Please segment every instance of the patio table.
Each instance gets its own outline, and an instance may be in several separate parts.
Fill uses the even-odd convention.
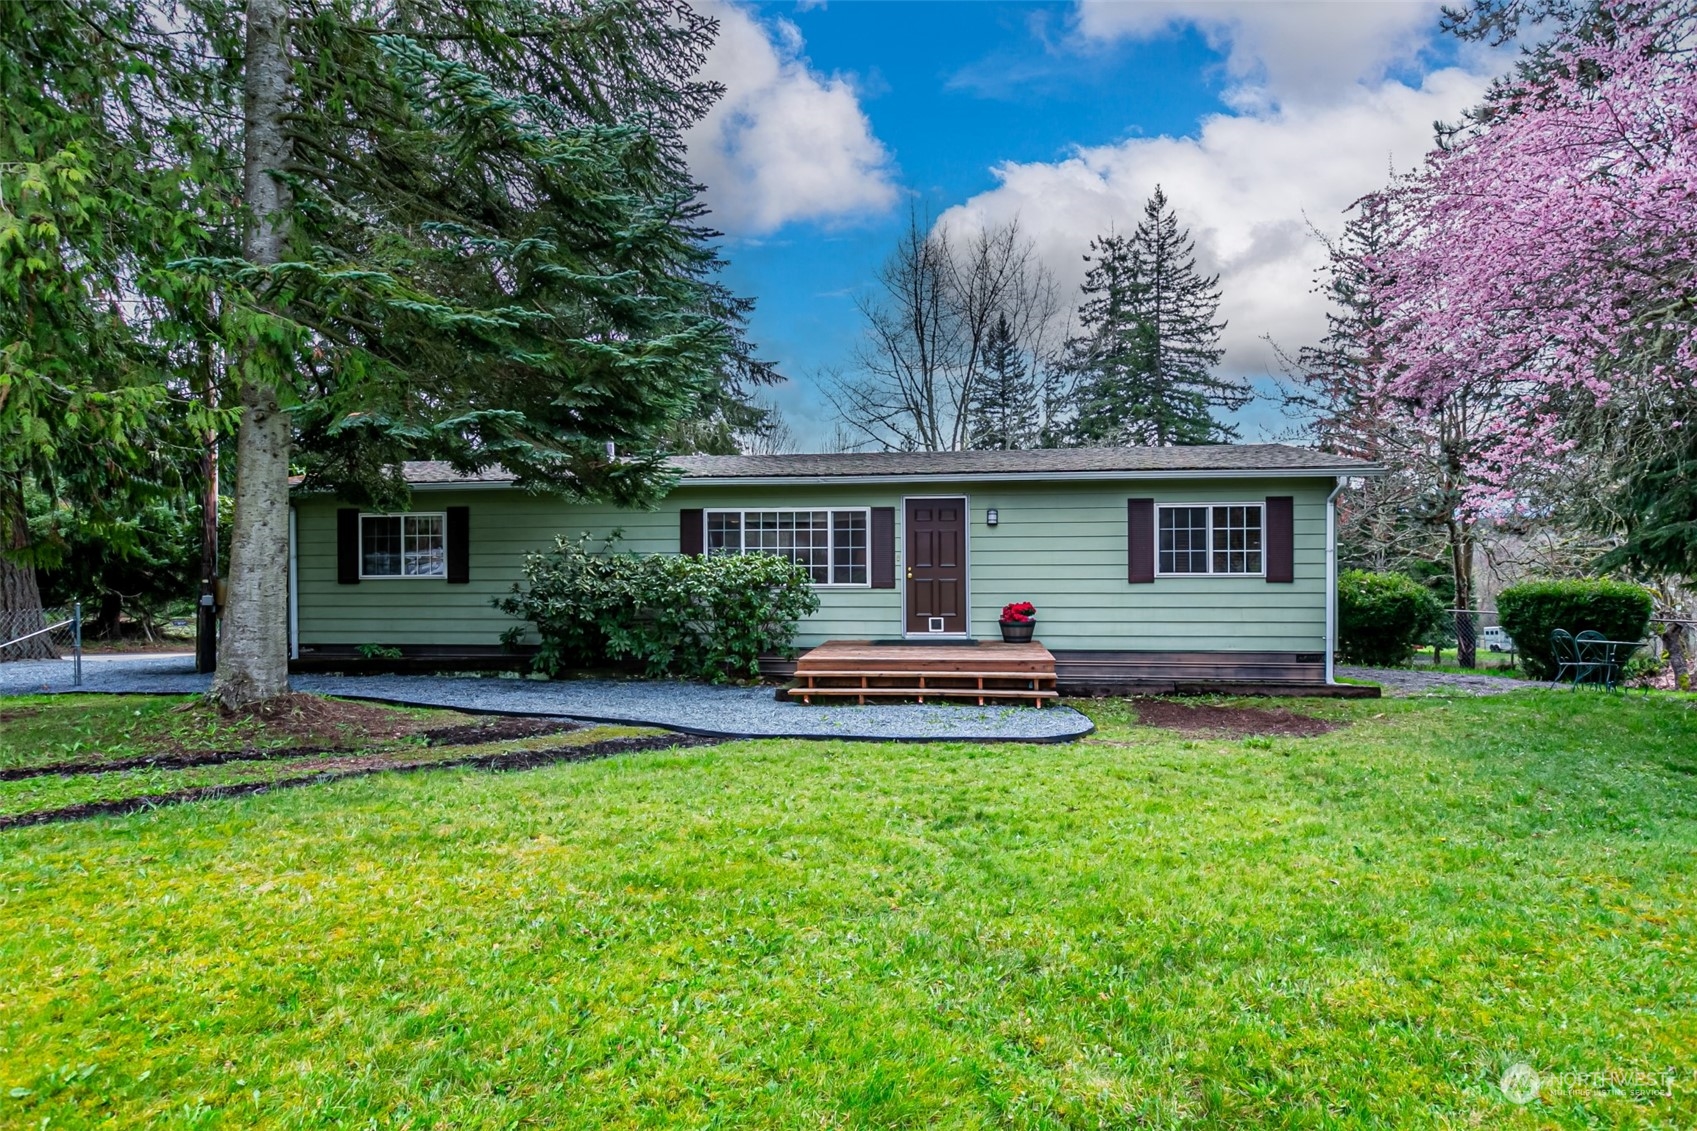
[[[1611,690],[1619,684],[1627,662],[1641,645],[1641,641],[1612,640],[1588,633],[1581,633],[1574,639],[1583,669],[1574,682],[1575,689],[1581,682],[1593,682]]]

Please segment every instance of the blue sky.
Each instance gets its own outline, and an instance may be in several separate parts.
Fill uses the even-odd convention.
[[[691,158],[725,234],[729,284],[758,301],[752,336],[793,382],[775,395],[806,448],[825,442],[833,418],[815,383],[825,369],[850,366],[861,323],[855,306],[913,209],[956,226],[1017,219],[1069,293],[1079,280],[1087,239],[1112,223],[1128,225],[1158,180],[1196,233],[1203,265],[1222,274],[1228,372],[1262,383],[1273,362],[1266,337],[1291,350],[1317,334],[1323,307],[1306,291],[1323,249],[1309,227],[1335,231],[1346,203],[1421,158],[1435,117],[1453,117],[1475,98],[1502,58],[1460,51],[1436,32],[1436,5],[1424,3],[1114,0],[1088,4],[976,3],[971,0],[835,0],[827,4],[742,4],[707,0],[724,27],[708,71],[729,88],[725,102],[691,139]],[[1275,410],[1260,404],[1241,414],[1245,438],[1259,438],[1283,426]]]

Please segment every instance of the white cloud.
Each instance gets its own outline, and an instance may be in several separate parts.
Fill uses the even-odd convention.
[[[1288,350],[1316,340],[1324,331],[1325,301],[1313,293],[1314,272],[1324,261],[1324,249],[1308,222],[1333,235],[1342,227],[1343,210],[1360,195],[1387,184],[1391,169],[1407,170],[1431,148],[1433,120],[1453,119],[1483,93],[1489,76],[1453,68],[1434,72],[1416,89],[1394,81],[1358,88],[1349,102],[1288,106],[1259,114],[1217,115],[1204,120],[1197,137],[1140,138],[1081,150],[1056,163],[1007,163],[996,170],[1000,185],[943,214],[938,221],[958,228],[1018,219],[1063,288],[1075,289],[1086,271],[1082,259],[1091,238],[1113,227],[1130,231],[1155,185],[1161,184],[1195,240],[1201,269],[1221,276],[1226,373],[1250,378],[1277,370],[1266,335]]]
[[[687,136],[692,171],[707,187],[706,197],[717,225],[733,235],[759,235],[792,221],[840,218],[883,211],[898,197],[887,152],[875,136],[852,83],[842,76],[821,76],[808,65],[800,31],[786,19],[763,23],[741,7],[721,0],[699,0],[698,6],[720,19],[720,35],[705,65],[704,76],[725,84],[727,94]]]
[[[1393,66],[1414,61],[1435,30],[1441,4],[1426,0],[1098,0],[1081,0],[1077,10],[1077,31],[1088,40],[1109,41],[1120,38],[1152,38],[1186,25],[1196,27],[1214,48],[1226,54],[1226,70],[1236,83],[1227,96],[1238,106],[1334,101],[1348,97],[1357,81],[1377,82]]]

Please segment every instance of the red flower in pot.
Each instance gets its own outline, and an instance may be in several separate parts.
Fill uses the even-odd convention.
[[[1000,619],[1002,624],[1015,623],[1026,623],[1034,620],[1036,613],[1035,605],[1027,601],[1009,603],[1003,607]]]
[[[1004,642],[1030,642],[1035,627],[1036,611],[1035,606],[1027,600],[1005,604],[1000,617],[1000,625]]]

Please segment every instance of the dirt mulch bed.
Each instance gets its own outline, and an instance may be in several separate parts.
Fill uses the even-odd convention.
[[[396,738],[419,732],[427,724],[396,709],[298,692],[276,697],[227,714],[225,718],[232,721],[253,720],[260,724],[267,738],[289,737],[320,746],[342,746],[353,740]]]
[[[0,769],[0,783],[41,777],[103,774],[137,770],[177,770],[231,763],[301,758],[316,755],[352,755],[358,748],[345,745],[308,745],[165,753],[122,759],[88,759]],[[494,718],[484,721],[422,731],[428,746],[478,745],[510,740],[564,734],[583,729],[581,724],[561,718],[523,716]],[[419,733],[415,728],[405,727],[395,732],[397,738]],[[395,752],[373,754],[381,759]],[[336,703],[332,706],[362,706]],[[384,720],[393,726],[394,717]],[[346,717],[338,711],[335,717]]]
[[[471,745],[567,733],[582,729],[582,724],[564,718],[539,716],[512,716],[508,717],[495,717],[472,723],[439,728],[423,731],[424,736],[429,746]]]
[[[100,817],[124,815],[166,805],[254,795],[275,790],[295,788],[382,773],[399,773],[435,769],[466,768],[500,771],[526,770],[550,764],[582,762],[641,751],[718,745],[726,740],[678,734],[655,736],[620,737],[582,745],[431,761],[395,761],[376,756],[325,760],[316,772],[262,782],[202,787],[111,801],[93,802],[53,809],[0,816],[0,830]]]
[[[1190,704],[1162,698],[1139,698],[1133,700],[1140,724],[1190,735],[1216,737],[1309,737],[1325,734],[1340,728],[1344,724],[1304,715],[1281,708],[1226,707],[1203,704]]]
[[[353,753],[353,747],[302,747],[251,748],[142,756],[123,759],[71,761],[0,769],[0,783],[49,776],[96,775],[147,769],[178,770],[237,762],[280,760],[323,754]]]

